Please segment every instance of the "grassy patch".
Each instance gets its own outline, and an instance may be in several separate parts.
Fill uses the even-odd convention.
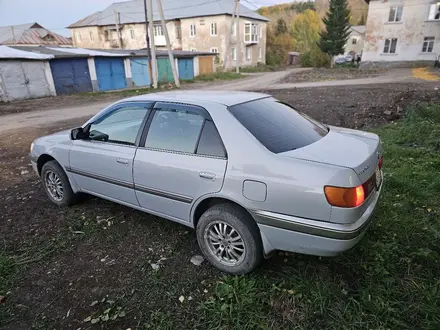
[[[218,72],[210,74],[196,76],[194,80],[197,81],[206,81],[225,80],[230,80],[239,79],[245,77],[240,74],[235,73],[231,72]]]
[[[251,66],[241,67],[240,70],[243,73],[249,73],[268,72],[272,72],[281,70],[286,68],[285,66],[273,65],[260,64],[256,66]]]
[[[436,104],[424,104],[409,108],[405,119],[392,125],[377,130],[383,141],[384,152],[385,186],[373,225],[365,237],[355,249],[336,258],[319,258],[295,255],[287,257],[285,266],[279,273],[263,270],[246,277],[228,277],[217,283],[215,296],[201,305],[209,329],[301,328],[305,329],[438,329],[440,325],[440,202],[438,195],[440,188],[440,144],[440,106]]]

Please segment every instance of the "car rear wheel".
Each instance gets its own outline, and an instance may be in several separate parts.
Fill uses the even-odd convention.
[[[263,253],[261,238],[258,228],[250,215],[235,205],[229,204],[220,204],[212,207],[203,213],[197,225],[197,237],[200,248],[207,259],[213,265],[220,270],[227,273],[237,275],[249,273],[260,263]]]
[[[55,204],[59,206],[68,206],[73,204],[76,200],[75,195],[70,185],[68,178],[63,169],[58,162],[54,161],[49,161],[43,165],[41,173],[41,177],[43,184],[44,189],[47,195],[51,201]]]

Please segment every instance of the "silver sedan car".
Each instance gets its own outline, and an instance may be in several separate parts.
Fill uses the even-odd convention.
[[[369,225],[382,188],[382,160],[380,139],[376,134],[324,125],[266,94],[239,92],[183,91],[144,95],[122,100],[101,111],[81,127],[40,138],[32,143],[30,157],[35,172],[41,177],[45,191],[52,202],[60,206],[68,206],[75,202],[79,193],[87,193],[195,228],[200,249],[208,260],[217,268],[230,274],[243,274],[252,271],[264,257],[278,250],[322,256],[332,256],[351,248],[363,237]]]

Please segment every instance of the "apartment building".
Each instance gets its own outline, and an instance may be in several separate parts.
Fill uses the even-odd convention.
[[[370,0],[368,16],[365,33],[365,40],[362,59],[363,62],[370,62],[387,64],[392,65],[404,64],[411,61],[433,62],[440,51],[440,2],[429,0]]]
[[[265,63],[267,19],[246,7],[240,4],[240,21],[232,25],[232,16],[234,9],[234,0],[188,0],[184,2],[177,0],[162,0],[166,25],[172,48],[176,50],[207,51],[218,54],[219,63],[224,61],[229,41],[231,41],[228,54],[228,67],[234,66],[238,56],[238,47],[241,51],[240,65],[246,66],[255,65],[260,62]],[[69,26],[75,47],[98,49],[110,49],[114,48],[131,49],[142,49],[146,47],[146,36],[143,0],[135,0],[126,2],[114,3],[102,11],[92,14]],[[166,43],[163,29],[160,23],[160,17],[156,7],[156,1],[153,1],[154,39],[155,44],[158,49],[165,49]]]

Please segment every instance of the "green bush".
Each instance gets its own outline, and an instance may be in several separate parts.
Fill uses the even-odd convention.
[[[302,67],[329,67],[330,65],[330,58],[324,53],[317,48],[315,48],[311,50],[302,54],[301,57],[300,63]]]

